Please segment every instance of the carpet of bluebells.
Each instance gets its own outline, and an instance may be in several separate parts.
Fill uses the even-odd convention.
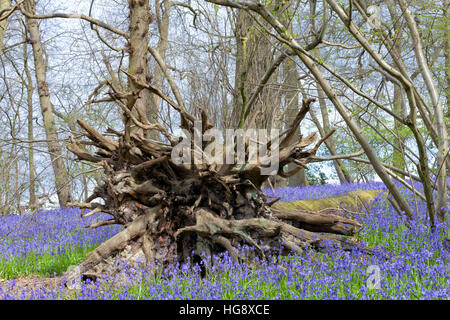
[[[60,288],[41,288],[25,293],[10,293],[15,281],[9,282],[7,288],[0,287],[0,297],[7,299],[450,299],[450,249],[444,240],[450,237],[448,222],[437,225],[434,232],[430,231],[425,204],[416,200],[406,189],[402,190],[415,212],[418,207],[412,229],[405,228],[403,218],[391,206],[383,192],[356,217],[364,226],[358,236],[361,247],[368,246],[376,249],[374,254],[369,256],[357,247],[347,252],[329,245],[322,253],[308,251],[302,255],[282,257],[273,256],[269,261],[256,259],[251,267],[243,263],[236,263],[226,254],[206,260],[208,267],[205,277],[201,277],[200,267],[189,263],[172,266],[159,275],[152,275],[145,269],[135,270],[123,266],[123,274],[95,282],[84,282],[79,290],[67,290],[62,284]],[[0,217],[0,278],[12,279],[25,274],[47,276],[63,274],[69,266],[78,264],[89,251],[119,231],[120,227],[110,226],[93,230],[82,228],[99,218],[80,219],[80,210],[74,209],[40,212],[30,215]],[[282,201],[312,199],[342,195],[354,190],[387,190],[381,183],[330,185],[279,189],[274,192],[265,190],[270,195],[282,197]],[[244,253],[252,248],[242,247]]]

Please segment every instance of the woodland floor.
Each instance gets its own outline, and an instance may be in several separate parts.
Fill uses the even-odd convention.
[[[362,202],[369,203],[383,190],[356,190],[340,196],[309,200],[300,200],[288,202],[281,202],[276,204],[275,207],[283,208],[296,209],[319,210],[333,206],[343,206],[351,210],[356,210],[363,205]],[[4,299],[4,292],[8,292],[11,296],[17,296],[18,299],[25,298],[31,291],[52,290],[56,290],[64,285],[65,281],[65,276],[61,275],[54,277],[43,277],[38,274],[33,274],[20,276],[11,280],[1,278],[1,271],[0,273],[0,300]]]
[[[372,198],[378,194],[373,203],[367,204],[358,218],[365,227],[360,234],[362,242],[371,247],[378,247],[391,254],[392,259],[349,255],[342,252],[289,258],[284,261],[261,263],[261,268],[249,269],[244,265],[229,264],[217,265],[204,280],[194,271],[182,268],[171,276],[170,280],[148,278],[132,279],[132,284],[121,284],[115,288],[102,285],[87,284],[78,292],[63,288],[65,280],[63,274],[68,268],[81,262],[87,253],[120,230],[111,225],[97,230],[83,229],[85,225],[95,222],[91,217],[84,219],[79,218],[79,211],[74,209],[44,212],[39,215],[39,219],[27,216],[7,217],[7,221],[0,220],[0,299],[225,299],[436,299],[448,299],[450,295],[450,250],[442,245],[442,241],[450,236],[447,225],[442,227],[439,235],[429,235],[424,206],[419,202],[420,215],[413,230],[407,231],[402,224],[401,219],[385,199],[385,193],[367,191],[357,199],[369,194]],[[339,202],[361,186],[326,186],[276,190],[277,194],[283,198],[278,205],[291,206],[307,205],[309,200],[322,201],[314,199],[324,195],[339,198]],[[380,266],[383,277],[380,291],[369,291],[366,286],[368,265]],[[362,186],[366,190],[384,190],[379,184]]]
[[[19,299],[24,298],[33,291],[47,289],[56,289],[60,287],[65,281],[64,276],[50,277],[44,278],[38,275],[29,275],[16,278],[12,280],[0,279],[0,300],[4,299],[5,293],[6,292],[11,295],[15,296]]]

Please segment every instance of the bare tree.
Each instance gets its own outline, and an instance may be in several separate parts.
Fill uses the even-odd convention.
[[[33,50],[35,74],[41,108],[47,140],[47,144],[50,155],[52,167],[54,173],[57,193],[60,205],[64,206],[72,200],[69,177],[68,176],[66,166],[64,162],[63,155],[55,125],[53,110],[53,106],[50,100],[50,94],[46,77],[46,71],[47,67],[44,57],[44,51],[40,36],[38,21],[27,16],[26,21],[27,30],[29,35],[29,42],[31,43]],[[36,4],[34,0],[27,0],[24,4],[24,11],[32,15],[36,13]]]
[[[431,98],[434,111],[434,115],[436,120],[436,131],[439,137],[437,145],[438,151],[437,155],[438,179],[438,197],[436,205],[436,208],[439,218],[443,221],[445,217],[445,213],[447,205],[447,167],[450,160],[446,160],[448,150],[448,136],[447,129],[444,122],[444,112],[439,97],[439,93],[432,75],[427,61],[424,55],[422,40],[420,35],[414,18],[405,0],[398,0],[399,4],[403,11],[403,15],[407,23],[414,45],[415,57],[428,91]]]
[[[26,80],[25,84],[27,92],[27,107],[28,111],[27,118],[27,129],[28,133],[27,137],[30,142],[34,140],[33,123],[33,94],[34,90],[31,73],[29,67],[28,62],[28,58],[27,45],[23,46],[24,69],[26,76]],[[35,194],[36,186],[35,180],[36,180],[35,172],[34,155],[34,151],[31,142],[28,147],[28,158],[29,180],[29,207],[34,210],[37,206],[37,199]]]
[[[311,113],[313,120],[321,135],[324,136],[331,131],[331,126],[328,114],[328,110],[325,99],[323,91],[319,86],[317,89],[321,116],[323,125],[319,121],[313,112]],[[350,174],[341,159],[332,160],[339,179],[340,183],[351,183],[352,181]],[[338,154],[336,146],[333,137],[331,137],[325,141],[325,143],[330,152],[331,156],[337,156]]]
[[[417,112],[418,110],[434,142],[439,149],[438,158],[438,163],[445,164],[442,160],[448,148],[446,146],[447,140],[443,141],[437,138],[437,131],[446,138],[446,133],[442,132],[442,121],[438,122],[437,126],[433,125],[428,114],[428,110],[423,99],[409,77],[400,58],[395,56],[395,52],[391,51],[391,55],[399,70],[388,64],[372,46],[356,25],[351,16],[353,10],[350,3],[350,13],[346,12],[343,7],[333,0],[327,0],[327,2],[342,22],[344,26],[359,44],[371,57],[381,70],[400,83],[405,91],[409,102],[410,116],[405,120],[398,116],[396,118],[409,127],[415,138],[419,154],[418,172],[423,183],[431,223],[433,227],[435,209],[432,196],[430,170],[428,166],[428,158],[423,138],[417,127]],[[282,23],[263,4],[250,1],[211,0],[210,2],[252,12],[264,22],[269,24],[272,30],[266,29],[277,39],[292,49],[311,73],[337,110],[365,152],[377,174],[385,184],[407,216],[412,217],[411,209],[391,179],[385,168],[379,160],[375,152],[361,132],[360,126],[349,116],[344,105],[326,79],[318,66],[323,64],[316,58],[307,53],[305,49],[300,45]],[[435,90],[434,85],[428,70],[420,44],[420,38],[417,34],[417,29],[410,13],[405,8],[405,17],[414,40],[416,57],[423,74],[429,92],[432,98],[437,118],[443,119],[439,115],[442,111]],[[442,195],[437,203],[442,204],[442,198],[447,198],[447,193],[442,184],[438,188]],[[358,4],[354,3],[362,15],[367,17],[367,13]],[[354,92],[358,92],[349,82],[345,82]],[[385,37],[386,43],[391,47],[391,42]],[[342,76],[334,73],[332,74],[342,80]],[[441,172],[439,176],[447,176]],[[328,72],[333,71],[327,67]]]
[[[8,16],[10,12],[11,0],[0,0],[0,52],[2,51],[4,38],[5,32],[7,27],[8,17]]]

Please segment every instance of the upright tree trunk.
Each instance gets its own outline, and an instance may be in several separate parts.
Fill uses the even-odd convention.
[[[324,95],[323,91],[319,85],[317,86],[319,102],[323,123],[323,132],[322,136],[324,136],[331,131],[331,127],[329,119],[328,112]],[[341,184],[344,183],[351,183],[352,181],[350,174],[341,159],[338,159],[333,161],[334,166],[339,178]],[[325,141],[325,142],[332,156],[338,155],[336,147],[334,141],[333,137],[331,137]]]
[[[287,112],[286,113],[286,126],[294,121],[299,109],[298,88],[299,81],[298,79],[299,75],[295,63],[292,58],[287,58],[283,64],[283,72],[285,76],[285,103]],[[289,177],[287,182],[290,187],[309,185],[306,176],[305,169],[300,169],[297,173],[290,177]],[[290,32],[292,32],[292,25],[288,19],[282,19],[283,23]],[[293,140],[297,141],[300,140],[301,131],[300,133],[300,128],[295,132]],[[289,172],[297,167],[293,162],[288,165]]]
[[[28,58],[27,47],[25,44],[23,53],[24,57],[24,68],[26,76],[27,102],[28,115],[27,116],[28,138],[29,141],[33,141],[34,137],[33,130],[33,98],[32,100],[33,92],[33,85],[31,75],[28,64]],[[35,192],[36,186],[35,180],[34,154],[31,142],[28,147],[28,153],[29,175],[29,206],[31,210],[35,209],[37,205],[37,200]]]
[[[243,109],[245,105],[247,75],[249,70],[248,59],[248,38],[249,30],[252,24],[251,18],[248,13],[242,10],[238,10],[237,15],[237,20],[235,29],[236,47],[236,55],[234,87],[233,106],[233,122],[237,123],[242,128],[244,124],[244,120],[241,114],[246,111]]]
[[[11,163],[14,157],[14,148],[15,144],[11,144],[10,152],[9,153],[6,158],[3,162],[3,166],[4,170],[2,176],[3,176],[2,183],[4,186],[3,192],[4,194],[4,201],[2,206],[1,209],[3,211],[3,215],[7,216],[10,212],[10,184],[12,163]]]
[[[163,60],[165,60],[167,48],[170,17],[170,11],[172,4],[169,0],[163,0],[164,11],[162,13],[158,5],[158,1],[155,1],[155,8],[157,17],[157,21],[159,32],[159,40],[157,45],[155,49]],[[158,120],[158,112],[161,101],[160,97],[156,95],[151,95],[150,102],[146,109],[146,113],[150,123],[156,123]],[[152,83],[157,87],[161,88],[163,83],[164,73],[158,63],[156,63],[152,75]],[[150,131],[151,139],[158,140],[159,134],[154,131]]]
[[[394,4],[392,0],[386,1],[390,15],[393,25],[394,30],[396,30],[396,36],[394,42],[392,46],[392,50],[395,55],[400,58],[402,53],[402,40],[401,31],[402,25],[398,15],[397,9]],[[400,115],[403,119],[406,115],[406,108],[403,100],[402,89],[398,83],[392,82],[394,86],[394,93],[393,110],[396,114]],[[400,169],[404,169],[405,167],[404,156],[401,151],[394,148],[393,153],[392,161],[392,165]],[[398,121],[394,120],[396,131],[399,132],[399,138],[396,138],[393,142],[398,149],[402,150],[402,145],[404,140],[400,133],[402,128],[402,124]],[[402,175],[399,176],[403,177]]]
[[[445,218],[447,203],[447,166],[449,162],[446,159],[447,153],[449,149],[448,142],[448,135],[444,121],[444,116],[443,107],[439,98],[439,93],[429,67],[424,53],[422,41],[418,28],[412,13],[409,8],[405,0],[398,0],[404,11],[403,15],[410,31],[414,49],[416,61],[419,67],[428,92],[432,102],[436,124],[436,129],[439,139],[438,138],[437,169],[439,170],[437,182],[438,186],[438,192],[436,206],[436,211],[439,218],[442,222]]]
[[[2,51],[3,47],[4,36],[6,31],[8,18],[0,21],[0,52]],[[5,9],[9,8],[11,5],[11,0],[0,0],[0,12]]]
[[[403,153],[400,151],[404,149],[403,148],[404,139],[401,132],[403,127],[401,123],[395,120],[396,133],[398,133],[398,137],[393,142],[398,149],[394,148],[393,152],[392,161],[392,165],[397,168],[404,170],[405,168],[405,161]],[[403,116],[403,111],[404,111],[402,98],[401,87],[397,84],[394,83],[394,98],[393,105],[395,113]],[[399,176],[403,178],[403,175],[399,175]]]
[[[295,62],[291,59],[288,58],[283,64],[283,72],[285,76],[285,81],[284,81],[286,93],[285,94],[285,102],[287,111],[285,114],[285,123],[289,124],[293,122],[298,113],[299,107],[298,90],[298,73]],[[308,184],[305,173],[305,169],[301,169],[301,170],[292,176],[288,178],[287,184],[291,187],[300,186],[304,186]],[[300,127],[295,133],[293,138],[294,142],[300,140]],[[293,162],[288,165],[288,170],[291,171],[297,167]]]
[[[18,148],[16,143],[15,146],[14,151],[16,156],[15,161],[15,180],[14,197],[16,201],[17,209],[20,210],[21,202],[21,193],[19,190],[19,178],[20,174],[19,163],[19,157],[17,156],[18,152]]]
[[[445,37],[444,46],[445,67],[446,87],[445,92],[446,100],[445,121],[447,129],[447,132],[450,131],[450,24],[447,20],[444,26],[444,31],[443,33]],[[448,8],[449,4],[448,0],[445,0],[443,8],[444,8],[443,17],[448,17]],[[446,164],[447,168],[447,175],[450,175],[450,156],[447,156],[447,160]]]
[[[135,77],[139,81],[145,83],[150,81],[148,64],[149,60],[148,55],[149,25],[151,21],[151,16],[149,12],[149,0],[129,0],[130,20],[129,26],[130,36],[128,41],[129,57],[129,68],[128,72]],[[128,85],[131,92],[140,91],[139,95],[136,101],[129,99],[128,107],[136,117],[144,124],[149,124],[146,111],[147,108],[150,104],[150,92],[146,89],[139,90],[141,87],[129,77]],[[126,125],[125,139],[127,143],[130,141],[130,133],[142,131],[138,128],[130,129],[133,124],[132,119],[128,118]]]
[[[72,201],[70,183],[65,164],[62,157],[63,155],[59,142],[54,119],[53,106],[50,100],[50,95],[46,78],[46,66],[43,55],[43,47],[41,41],[38,22],[34,19],[26,18],[26,24],[33,50],[36,80],[40,102],[49,153],[55,178],[56,190],[60,206],[63,206]],[[24,3],[27,11],[36,15],[36,5],[34,0],[28,0]]]
[[[446,22],[444,30],[445,40],[445,52],[444,50],[445,62],[446,88],[445,92],[446,98],[446,109],[447,127],[449,130],[450,124],[450,23]],[[449,2],[446,0],[444,2],[444,10],[443,16],[448,18],[448,10]]]

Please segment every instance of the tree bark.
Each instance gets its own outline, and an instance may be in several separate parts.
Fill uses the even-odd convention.
[[[28,110],[27,118],[28,140],[33,141],[34,139],[33,124],[33,92],[34,90],[32,81],[32,77],[29,69],[28,60],[27,46],[24,44],[24,50],[23,54],[24,58],[24,68],[26,76],[27,102],[27,112]],[[35,190],[36,190],[34,156],[34,152],[31,142],[28,147],[28,156],[29,178],[29,208],[32,210],[37,207],[37,200]]]
[[[128,72],[138,80],[144,83],[150,82],[151,78],[149,74],[148,61],[149,63],[148,53],[149,25],[151,21],[151,16],[149,12],[149,0],[128,0],[129,5],[130,19],[129,28],[130,34],[128,42],[129,60],[129,67]],[[128,84],[130,92],[139,92],[137,99],[133,98],[129,98],[127,107],[138,120],[145,125],[149,124],[146,110],[150,103],[150,91],[144,88],[140,88],[137,84],[136,81],[129,77]],[[130,134],[133,132],[143,132],[140,128],[135,126],[131,119],[125,114],[126,122],[125,141],[130,142]]]
[[[1,52],[3,48],[4,36],[6,31],[8,19],[7,18],[0,21],[0,52]],[[10,8],[11,4],[11,0],[0,0],[0,13],[3,10]]]
[[[413,40],[416,60],[432,101],[436,123],[436,130],[439,136],[438,143],[437,163],[438,175],[438,195],[436,205],[436,210],[438,217],[442,222],[445,218],[447,203],[447,167],[446,162],[450,161],[446,159],[448,148],[448,135],[446,126],[444,122],[444,112],[439,97],[439,93],[430,70],[424,54],[422,41],[416,23],[407,3],[403,0],[398,0],[403,10],[403,15],[406,20],[409,29]]]
[[[399,150],[403,150],[403,144],[405,139],[402,137],[402,133],[401,129],[404,128],[402,124],[395,119],[396,132],[398,133],[398,136],[393,143],[398,148],[394,148],[392,158],[392,165],[402,170],[405,170],[404,154]],[[393,108],[395,113],[399,114],[403,114],[401,87],[394,83],[394,95]]]
[[[402,44],[403,38],[399,35],[401,35],[401,31],[402,25],[400,20],[393,0],[386,1],[393,25],[393,29],[396,30],[396,36],[393,44],[391,49],[397,57],[401,57],[402,51]],[[395,130],[398,134],[398,138],[395,139],[394,144],[397,148],[394,148],[392,158],[392,165],[397,168],[403,170],[405,169],[405,163],[404,156],[400,150],[403,150],[403,144],[405,140],[402,136],[401,132],[403,127],[401,122],[395,119],[394,122],[396,130]],[[406,108],[403,99],[402,89],[400,85],[394,81],[391,82],[394,87],[393,108],[394,113],[404,118],[406,117]],[[401,175],[399,176],[403,178],[405,176]]]
[[[299,99],[298,98],[298,72],[295,63],[291,59],[287,59],[283,65],[283,72],[285,76],[285,82],[284,80],[285,90],[286,90],[284,96],[286,107],[285,119],[285,123],[292,123],[294,120],[298,112]],[[301,169],[300,171],[291,177],[289,177],[287,182],[288,186],[292,187],[299,186],[304,186],[308,184],[305,173],[305,169]],[[301,135],[300,128],[294,133],[293,140],[299,140]],[[287,166],[289,171],[293,170],[296,166],[292,163]]]
[[[446,87],[445,91],[446,99],[446,116],[447,130],[450,130],[450,24],[447,20],[444,27],[444,36],[445,38],[444,42],[445,50],[444,48],[445,65]],[[449,4],[448,0],[444,0],[444,4],[443,17],[448,17],[448,8]]]
[[[167,49],[169,29],[170,17],[170,11],[173,4],[168,0],[163,0],[164,11],[162,13],[159,7],[159,1],[155,0],[155,4],[156,18],[158,26],[159,34],[159,40],[155,50],[159,55],[163,61],[165,60]],[[156,123],[158,120],[158,113],[161,102],[161,98],[154,94],[151,96],[150,103],[146,109],[147,117],[150,123]],[[160,65],[156,62],[152,75],[152,82],[156,87],[161,88],[163,83],[164,73]],[[160,139],[157,132],[151,131],[155,134],[149,138],[156,140]]]
[[[45,129],[48,149],[50,154],[51,162],[55,178],[56,190],[60,206],[63,206],[72,201],[70,182],[65,163],[64,163],[62,150],[60,146],[53,113],[53,106],[50,100],[50,94],[46,77],[46,65],[44,59],[43,47],[41,41],[38,23],[35,19],[26,18],[26,24],[32,46],[35,65],[35,73],[44,125]],[[24,4],[27,11],[33,14],[36,14],[36,5],[34,0],[27,0]]]
[[[323,124],[323,133],[320,135],[324,136],[331,131],[331,127],[328,114],[328,111],[323,91],[320,86],[317,86],[319,104],[321,112]],[[338,159],[333,161],[334,166],[339,178],[341,184],[346,183],[351,183],[352,181],[350,174],[341,159]],[[331,137],[325,141],[325,142],[332,156],[338,155],[337,151],[333,137]]]

